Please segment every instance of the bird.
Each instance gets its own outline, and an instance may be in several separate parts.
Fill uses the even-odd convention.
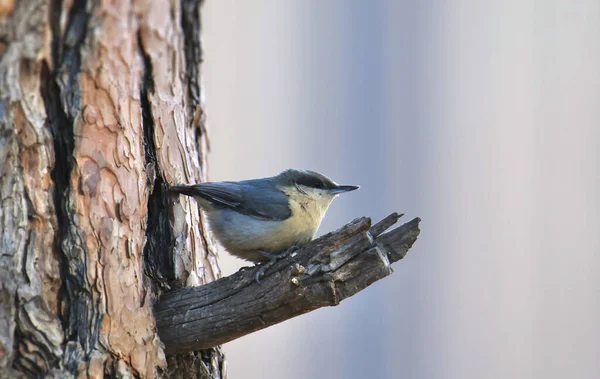
[[[357,185],[339,185],[326,176],[315,171],[296,169],[288,169],[274,176],[242,181],[205,182],[198,184],[187,185],[181,184],[170,187],[170,192],[193,197],[206,215],[211,230],[219,243],[231,254],[239,258],[257,263],[266,262],[257,272],[255,278],[257,282],[267,269],[287,252],[295,249],[309,242],[313,239],[330,204],[338,195],[358,189]]]

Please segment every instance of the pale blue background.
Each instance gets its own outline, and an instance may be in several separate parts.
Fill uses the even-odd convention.
[[[379,219],[395,210],[423,218],[421,236],[405,260],[395,265],[395,273],[335,308],[322,309],[225,345],[231,378],[600,378],[600,3],[596,1],[315,1],[238,1],[208,0],[204,6],[205,79],[212,152],[209,158],[211,180],[236,180],[271,175],[289,167],[316,169],[345,184],[360,184],[362,189],[335,200],[319,232],[324,234],[363,214]],[[244,263],[221,253],[224,274],[232,273]]]

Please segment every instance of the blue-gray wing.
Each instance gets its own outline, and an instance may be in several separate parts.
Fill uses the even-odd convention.
[[[210,202],[215,206],[229,208],[246,215],[265,220],[282,221],[291,216],[291,211],[289,207],[288,196],[270,183],[263,180],[249,180],[238,182],[225,182],[203,183],[190,186],[182,185],[174,186],[169,189],[173,192],[180,193],[190,196],[198,196]]]

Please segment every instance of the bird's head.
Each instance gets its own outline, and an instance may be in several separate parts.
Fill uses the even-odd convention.
[[[358,189],[360,186],[350,185],[339,185],[323,174],[313,171],[308,170],[288,169],[275,177],[276,184],[285,189],[286,194],[302,199],[309,200],[314,202],[321,208],[326,209],[336,196],[348,192]]]

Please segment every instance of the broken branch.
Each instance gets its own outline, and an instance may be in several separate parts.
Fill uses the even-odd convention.
[[[365,217],[356,219],[338,230],[320,237],[279,261],[266,271],[259,285],[255,282],[254,277],[257,268],[245,268],[232,275],[199,287],[185,287],[165,293],[155,307],[155,314],[159,336],[165,345],[167,354],[175,354],[213,347],[324,306],[333,306],[393,272],[390,264],[403,258],[419,236],[419,218],[414,219],[387,233],[383,232],[397,222],[401,215],[393,213],[372,227],[371,220]]]

